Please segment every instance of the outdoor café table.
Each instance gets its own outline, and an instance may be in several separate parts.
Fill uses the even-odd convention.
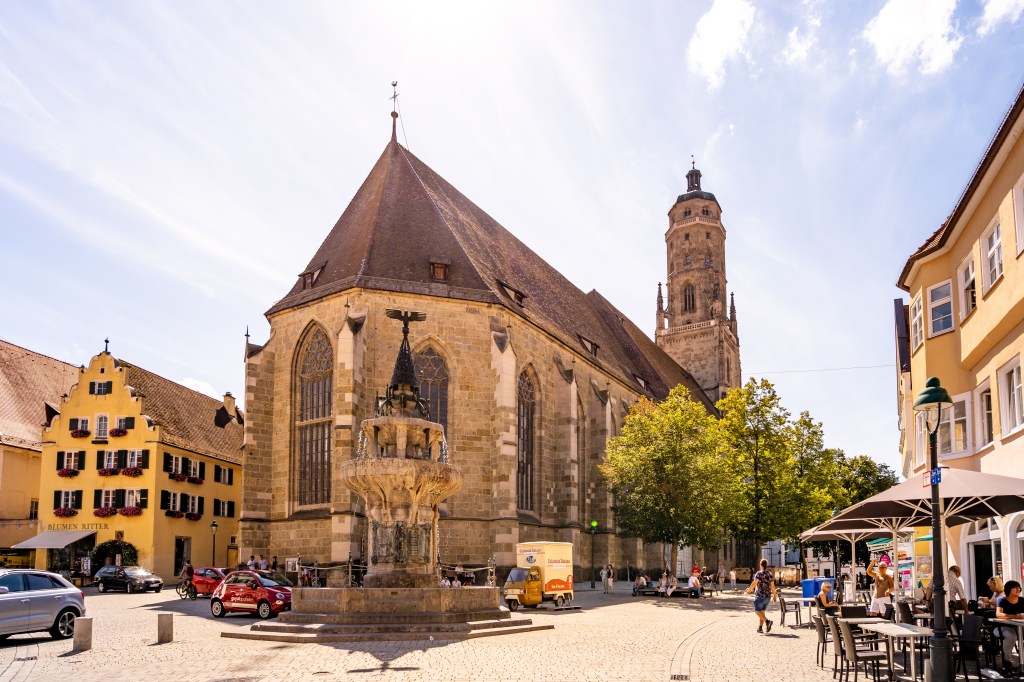
[[[1008,619],[988,618],[987,621],[992,624],[1004,627],[1012,627],[1016,628],[1018,637],[1018,645],[1021,646],[1024,641],[1024,619]],[[1018,665],[1018,672],[1024,669],[1024,658],[1022,658],[1020,667]]]
[[[910,648],[910,670],[912,679],[917,680],[916,659],[914,647],[914,639],[932,636],[932,629],[920,626],[904,623],[886,623],[863,624],[859,626],[862,630],[883,635],[888,640],[887,653],[887,660],[890,672],[890,680],[894,679],[893,664],[893,644],[898,639],[904,639],[909,640]]]

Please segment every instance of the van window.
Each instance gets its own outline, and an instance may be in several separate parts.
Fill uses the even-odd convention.
[[[528,569],[522,568],[513,568],[508,577],[507,582],[525,582],[527,578],[528,573]]]

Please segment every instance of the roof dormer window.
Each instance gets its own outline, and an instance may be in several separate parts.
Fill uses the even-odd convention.
[[[450,259],[436,257],[432,257],[429,259],[430,267],[430,277],[432,281],[439,282],[446,282],[448,278],[448,274],[450,263]]]
[[[317,279],[325,264],[321,264],[321,265],[306,271],[300,274],[300,278],[302,285],[302,290],[307,290],[312,288],[316,282]]]
[[[526,296],[524,293],[518,290],[501,280],[496,280],[503,294],[518,305],[523,307]]]
[[[577,334],[580,341],[585,350],[593,356],[596,357],[599,349],[599,345],[581,334]]]
[[[645,392],[649,389],[648,382],[644,379],[638,375],[634,374],[633,377]]]

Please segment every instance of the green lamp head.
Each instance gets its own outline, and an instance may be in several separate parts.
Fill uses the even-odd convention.
[[[596,520],[591,520],[590,525],[592,529],[596,529],[598,525],[598,521]]]
[[[925,387],[914,401],[913,409],[917,412],[926,412],[928,422],[934,422],[937,428],[938,421],[942,408],[952,404],[948,391],[941,385],[938,377],[932,377],[927,380]],[[931,423],[928,428],[931,430]]]

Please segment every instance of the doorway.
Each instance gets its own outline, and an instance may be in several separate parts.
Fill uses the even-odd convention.
[[[987,595],[990,591],[987,587],[987,580],[994,575],[994,566],[992,552],[992,543],[985,543],[976,543],[972,544],[972,552],[974,563],[973,579],[974,585],[973,595]]]
[[[191,537],[175,537],[174,564],[174,574],[179,575],[182,569],[184,562],[191,559]]]

